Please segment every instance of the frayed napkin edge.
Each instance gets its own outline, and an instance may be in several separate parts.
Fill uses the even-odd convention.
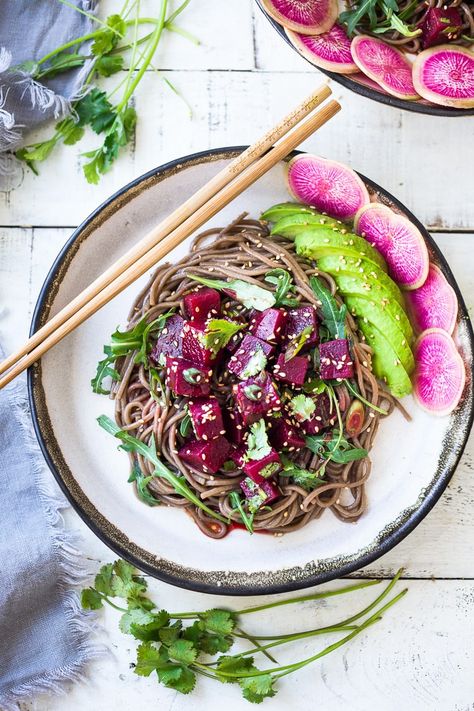
[[[70,634],[70,642],[76,657],[74,661],[31,679],[6,691],[0,691],[0,708],[4,711],[18,711],[20,703],[41,694],[65,695],[68,691],[70,682],[86,682],[86,668],[91,661],[110,654],[106,646],[90,641],[91,636],[100,629],[94,612],[86,611],[81,608],[78,592],[70,588],[84,584],[91,574],[86,570],[86,560],[77,547],[80,537],[79,533],[66,529],[61,510],[70,506],[59,489],[44,461],[33,429],[24,379],[20,379],[6,389],[12,407],[12,411],[20,429],[25,438],[26,447],[39,498],[44,510],[60,572],[57,583]]]

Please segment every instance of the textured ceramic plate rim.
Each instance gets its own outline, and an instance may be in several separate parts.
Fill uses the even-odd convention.
[[[342,75],[314,65],[310,60],[300,53],[287,36],[283,27],[267,13],[261,4],[260,0],[256,0],[258,7],[276,31],[291,48],[295,52],[313,67],[349,90],[362,96],[386,105],[412,112],[434,116],[448,117],[461,116],[470,116],[474,115],[474,109],[460,109],[438,105],[429,105],[418,102],[401,99],[371,88],[351,79],[350,75]]]
[[[316,567],[314,560],[302,566],[250,573],[227,571],[201,571],[180,565],[154,555],[138,546],[103,516],[84,494],[66,463],[51,426],[41,381],[41,365],[36,365],[28,370],[28,390],[35,431],[41,448],[49,467],[72,506],[94,533],[111,549],[143,571],[170,584],[206,593],[241,595],[271,594],[301,589],[343,576],[369,564],[390,550],[410,533],[429,512],[441,496],[459,463],[472,425],[474,414],[472,395],[463,406],[468,409],[468,419],[462,432],[461,443],[457,442],[457,453],[451,466],[441,458],[430,486],[421,492],[416,504],[406,509],[393,521],[382,530],[371,544],[352,555],[343,555],[330,559],[324,568]],[[227,147],[192,154],[169,162],[150,171],[121,188],[101,205],[76,229],[55,260],[41,289],[32,319],[31,334],[44,323],[61,281],[82,242],[118,208],[127,203],[143,190],[190,166],[233,157],[246,147]],[[379,196],[380,200],[390,203],[406,215],[421,231],[430,249],[436,256],[458,297],[460,318],[465,322],[467,337],[471,353],[474,349],[474,336],[464,301],[453,275],[444,257],[424,227],[399,201],[370,180],[360,175],[368,187]],[[471,367],[470,385],[474,379]]]

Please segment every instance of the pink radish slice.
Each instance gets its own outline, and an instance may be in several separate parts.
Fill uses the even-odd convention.
[[[402,288],[410,290],[419,288],[425,281],[428,275],[429,265],[428,250],[420,232],[408,219],[396,213],[387,206],[375,202],[361,208],[354,219],[354,228],[357,233],[362,236],[380,252],[387,262],[391,276]]]
[[[270,16],[285,27],[293,31],[311,35],[324,33],[332,27],[338,16],[338,4],[337,0],[262,0],[262,4],[264,8]]]
[[[334,25],[328,32],[313,36],[300,34],[287,29],[286,33],[291,42],[300,53],[313,64],[324,69],[338,73],[345,74],[350,74],[359,72],[358,66],[354,63],[351,53],[351,43],[345,31],[339,25]]]
[[[436,104],[460,108],[474,108],[474,53],[463,47],[457,46],[443,45],[431,48],[421,52],[416,58],[413,68],[413,82],[417,92],[426,99]]]
[[[449,414],[455,409],[461,399],[466,379],[465,366],[450,335],[441,329],[432,328],[423,332],[416,341],[414,349],[414,354],[416,366],[413,381],[415,398],[422,408],[435,415],[442,416]]]
[[[306,203],[335,218],[343,220],[351,220],[360,208],[369,203],[370,199],[368,192],[363,182],[354,171],[342,164],[313,155],[303,154],[292,159],[288,165],[287,181],[290,193],[299,201]]]
[[[410,310],[411,319],[416,330],[420,332],[432,328],[440,328],[451,334],[455,328],[458,310],[458,304],[456,294],[440,269],[435,264],[430,264],[428,276],[424,284],[420,287],[406,294]]]
[[[363,73],[376,82],[391,95],[405,100],[415,100],[420,98],[414,87],[412,77],[412,65],[402,52],[381,40],[363,35],[359,35],[353,38],[351,45],[351,50],[354,61]]]

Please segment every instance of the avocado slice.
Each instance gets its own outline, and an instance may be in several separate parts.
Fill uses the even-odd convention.
[[[322,271],[327,273],[334,277],[338,275],[354,276],[360,279],[362,283],[367,282],[372,286],[373,291],[377,294],[379,285],[395,300],[405,309],[405,303],[402,293],[396,283],[383,271],[375,264],[364,259],[357,259],[346,257],[334,256],[330,255],[322,258],[318,260],[318,266]]]
[[[342,222],[323,214],[314,211],[310,213],[306,212],[301,212],[288,214],[281,217],[275,223],[271,231],[272,236],[274,234],[286,236],[291,233],[295,227],[308,226],[319,228],[324,227],[329,227],[337,231],[344,231],[341,233],[345,234],[348,232],[347,227]]]
[[[361,237],[353,234],[342,234],[333,229],[322,226],[321,228],[301,225],[302,226],[293,226],[292,234],[282,236],[295,237],[295,246],[297,254],[308,258],[317,260],[326,256],[343,256],[356,259],[363,258],[377,265],[382,271],[388,271],[385,262],[377,250]]]
[[[359,296],[344,294],[344,300],[350,312],[357,317],[358,323],[366,323],[377,328],[379,332],[383,334],[396,356],[391,360],[391,364],[394,365],[399,360],[409,375],[414,369],[415,365],[413,355],[406,336],[400,328],[397,320],[391,316],[390,312],[384,310],[373,301]]]
[[[274,223],[283,218],[290,215],[314,215],[319,214],[316,209],[304,204],[292,202],[287,202],[274,205],[262,213],[260,219],[273,223]]]
[[[359,325],[359,329],[366,339],[367,344],[374,350],[372,362],[373,364],[374,374],[380,379],[385,381],[391,393],[396,397],[404,397],[412,392],[412,386],[410,378],[407,372],[401,363],[395,364],[397,360],[397,356],[390,344],[385,337],[376,327],[371,324],[365,324],[361,319]]]
[[[397,300],[391,298],[391,294],[378,282],[374,284],[368,280],[365,281],[353,276],[340,273],[332,275],[344,299],[348,296],[357,296],[369,301],[377,306],[383,311],[388,313],[391,318],[397,321],[399,328],[410,344],[413,337],[413,330],[409,320],[405,311]]]

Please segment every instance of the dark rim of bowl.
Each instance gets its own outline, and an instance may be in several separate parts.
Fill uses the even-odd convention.
[[[343,75],[318,67],[300,53],[288,38],[283,27],[266,12],[261,3],[260,0],[256,0],[257,5],[274,29],[294,51],[313,67],[344,87],[364,97],[392,107],[416,113],[445,117],[464,116],[470,116],[474,115],[474,108],[470,109],[461,109],[432,105],[428,105],[415,101],[410,101],[391,96],[364,85],[350,78],[350,75]]]
[[[261,572],[266,581],[256,584],[241,582],[248,575],[243,572],[231,573],[229,581],[235,576],[240,580],[237,584],[229,584],[223,570],[221,583],[207,582],[205,576],[222,571],[199,571],[167,561],[170,565],[164,570],[131,552],[129,548],[137,548],[114,526],[101,524],[90,515],[73,495],[63,478],[60,467],[56,465],[41,423],[41,408],[43,392],[39,368],[29,367],[27,380],[29,400],[35,432],[45,459],[57,482],[74,509],[99,539],[116,553],[144,572],[169,584],[204,593],[239,596],[275,594],[303,589],[345,576],[375,561],[404,539],[423,519],[433,507],[444,491],[456,469],[465,447],[474,418],[474,406],[471,398],[469,416],[462,431],[463,437],[460,443],[456,440],[458,451],[452,466],[447,465],[441,457],[432,483],[427,494],[420,504],[403,512],[398,519],[376,537],[375,541],[361,554],[329,568],[294,579],[288,575],[286,582],[268,583],[268,571]],[[235,146],[208,150],[196,153],[171,161],[148,172],[130,182],[111,196],[86,218],[76,229],[60,251],[51,268],[40,291],[32,319],[30,336],[40,327],[44,310],[48,308],[49,297],[57,281],[57,274],[81,234],[99,215],[134,188],[153,178],[166,179],[167,175],[190,165],[235,156],[248,146]],[[405,206],[371,180],[359,174],[370,189],[399,209],[420,231],[442,267],[446,277],[457,294],[460,316],[465,323],[470,351],[474,353],[474,334],[465,303],[452,273],[444,257],[426,229]],[[121,541],[114,540],[106,528],[111,528]],[[474,366],[470,366],[470,386],[474,381]],[[193,579],[186,577],[186,571],[196,574]],[[90,504],[99,519],[104,517]],[[377,540],[383,533],[384,537],[381,543]],[[303,152],[295,151],[290,158]],[[298,566],[288,572],[302,568]],[[178,568],[178,573],[171,571]]]

